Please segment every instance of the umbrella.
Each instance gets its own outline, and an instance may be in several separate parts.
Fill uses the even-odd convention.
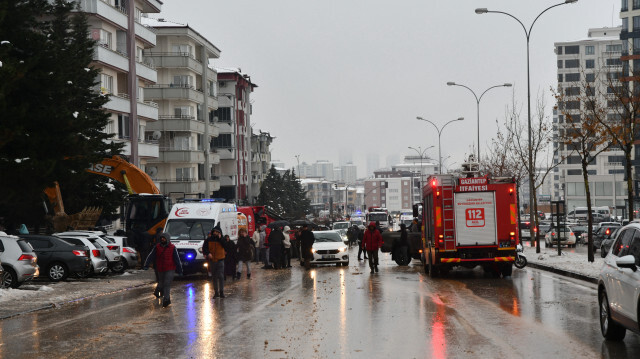
[[[276,228],[282,228],[286,226],[289,226],[289,222],[285,220],[277,220],[267,225],[267,228],[273,229]]]

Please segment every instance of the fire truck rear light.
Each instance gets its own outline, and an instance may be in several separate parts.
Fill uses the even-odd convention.
[[[444,238],[443,237],[443,235],[441,234],[437,237],[440,239]]]
[[[439,246],[443,246],[444,244],[444,242],[441,238],[439,241]]]
[[[433,179],[431,183],[432,185],[432,187],[436,187],[437,185],[437,179]]]
[[[439,197],[440,195],[440,191],[436,191],[436,197]]]
[[[422,253],[424,251],[421,249],[420,248],[419,253]]]
[[[515,232],[510,232],[510,236],[515,236]]]
[[[513,188],[509,188],[509,194],[513,194],[514,190]]]
[[[19,257],[18,261],[30,261],[34,259],[34,256],[30,255],[23,254]]]

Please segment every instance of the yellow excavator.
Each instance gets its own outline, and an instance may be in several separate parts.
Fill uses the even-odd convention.
[[[118,156],[113,156],[91,165],[87,170],[88,172],[108,177],[126,185],[129,194],[125,212],[125,228],[127,232],[146,232],[151,235],[155,234],[157,228],[163,228],[168,215],[168,211],[171,207],[169,199],[161,193],[149,176],[137,167]],[[96,207],[86,207],[80,212],[69,216],[65,212],[59,185],[56,181],[54,186],[49,188],[44,191],[53,207],[52,223],[55,231],[60,232],[72,229],[75,230],[94,229],[103,209]]]

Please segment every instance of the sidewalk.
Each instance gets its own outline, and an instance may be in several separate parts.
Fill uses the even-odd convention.
[[[535,268],[552,272],[570,277],[587,281],[593,283],[597,283],[598,277],[601,269],[604,263],[604,258],[601,258],[600,252],[595,253],[594,257],[594,262],[588,262],[587,253],[572,253],[563,249],[561,258],[557,253],[557,248],[541,248],[541,253],[536,253],[536,249],[531,247],[525,247],[524,253],[527,258],[528,266]]]

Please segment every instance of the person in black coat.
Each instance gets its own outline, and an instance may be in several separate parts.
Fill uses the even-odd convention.
[[[281,266],[281,257],[283,250],[284,235],[281,228],[274,228],[270,233],[267,240],[269,247],[269,260],[273,265],[275,269],[279,269]]]
[[[364,253],[364,260],[368,260],[367,253],[363,247],[363,240],[365,227],[363,225],[358,227],[357,240],[359,248],[358,251],[358,260],[362,260],[361,258],[361,254]]]
[[[313,234],[308,228],[308,224],[302,224],[302,230],[299,236],[300,240],[302,259],[304,259],[304,264],[306,269],[310,269],[310,262],[313,257],[312,249],[315,241],[315,238]]]
[[[408,257],[408,252],[409,244],[408,237],[407,228],[405,224],[400,224],[400,238],[394,241],[392,245],[392,260],[400,261],[402,263],[407,263],[411,260]]]
[[[223,239],[223,245],[226,254],[224,264],[225,269],[224,273],[225,281],[227,276],[231,276],[234,280],[236,276],[236,259],[237,251],[236,244],[232,241],[228,235],[225,235]]]

